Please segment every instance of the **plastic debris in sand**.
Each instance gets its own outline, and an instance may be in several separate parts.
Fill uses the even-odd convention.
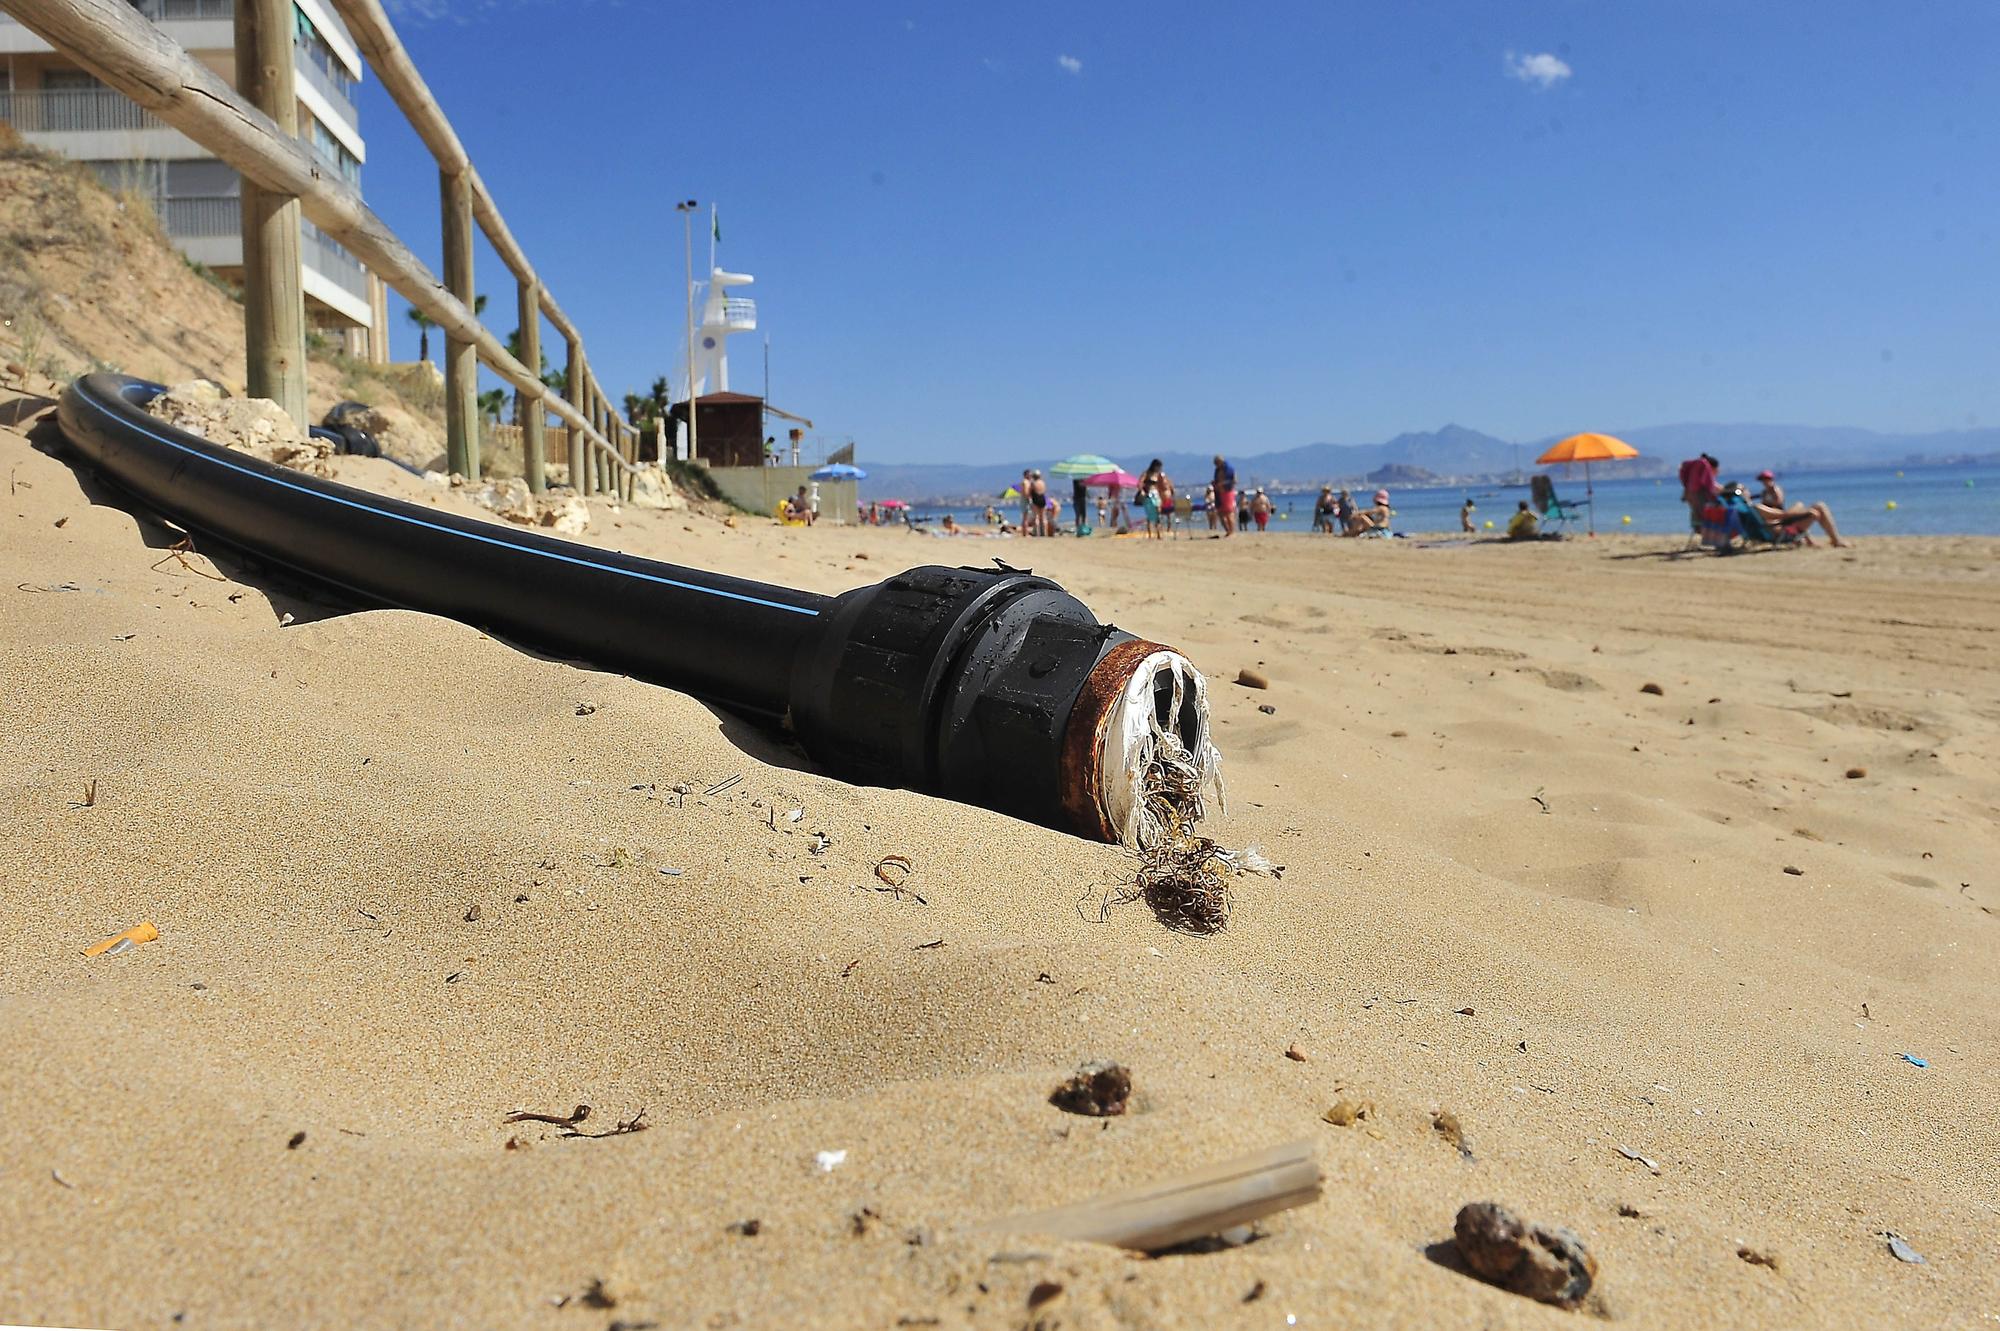
[[[1911,1264],[1928,1264],[1926,1258],[1912,1247],[1899,1235],[1891,1231],[1885,1231],[1883,1235],[1891,1253],[1897,1260]]]
[[[152,922],[146,921],[111,937],[102,940],[83,949],[83,956],[96,957],[102,955],[122,955],[133,950],[138,945],[158,940],[160,936],[158,929]]]

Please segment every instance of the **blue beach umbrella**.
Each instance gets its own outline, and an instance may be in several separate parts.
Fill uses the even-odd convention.
[[[845,463],[836,463],[824,466],[810,473],[810,479],[818,481],[858,480],[866,478],[868,474],[864,469]]]

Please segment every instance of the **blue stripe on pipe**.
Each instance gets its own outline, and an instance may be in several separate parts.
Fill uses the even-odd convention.
[[[82,390],[78,395],[120,427],[133,429],[176,450],[262,481],[356,510],[521,553],[532,554],[583,567],[686,590],[813,617],[821,613],[816,610],[611,565],[467,531],[355,501],[306,485],[274,477],[188,446],[115,413]]]

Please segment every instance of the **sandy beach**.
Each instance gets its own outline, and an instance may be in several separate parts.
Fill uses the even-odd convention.
[[[1263,848],[1285,873],[1239,881],[1231,927],[1208,939],[1172,933],[1140,905],[1101,910],[1130,863],[1118,850],[908,792],[850,787],[812,773],[783,741],[667,690],[526,653],[468,626],[407,612],[337,608],[264,571],[189,554],[59,457],[41,400],[0,403],[6,494],[0,654],[8,721],[0,788],[0,1060],[0,1321],[88,1326],[946,1327],[1459,1326],[1978,1326],[2000,1317],[2000,1008],[2000,558],[1994,539],[1878,539],[1840,550],[1675,559],[1658,536],[1537,544],[1404,540],[987,541],[595,506],[587,541],[828,592],[922,563],[1008,562],[1052,575],[1119,626],[1182,648],[1210,675],[1230,803],[1214,834]],[[984,1221],[1140,1184],[1298,1138],[1311,1140],[1326,1192],[1227,1251],[1159,1257],[977,1232]],[[1427,1254],[1478,1199],[1578,1232],[1601,1263],[1596,1309],[1564,1313],[1478,1283]],[[1047,1103],[1052,1087],[1090,1057],[1129,1065],[1137,1099],[1126,1117],[1084,1120]],[[381,462],[341,459],[343,479],[471,513],[470,504]],[[84,958],[82,948],[145,920],[161,935],[123,956]],[[582,1135],[506,1116],[587,1105]],[[913,862],[906,892],[875,891],[886,855]],[[1348,1127],[1321,1118],[1340,1099],[1374,1106]],[[1469,1155],[1433,1127],[1440,1110],[1457,1116]]]

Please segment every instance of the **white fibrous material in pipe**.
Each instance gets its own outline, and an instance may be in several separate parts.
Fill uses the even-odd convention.
[[[1220,755],[1210,739],[1206,680],[1186,657],[1163,649],[1143,659],[1112,706],[1106,729],[1101,769],[1102,803],[1122,845],[1137,851],[1155,846],[1170,834],[1155,789],[1162,774],[1170,774],[1178,791],[1190,794],[1198,803],[1187,822],[1198,822],[1211,796],[1218,812],[1227,810]],[[1191,748],[1177,726],[1190,693],[1201,722]],[[1160,721],[1156,703],[1156,680],[1171,676],[1172,700],[1167,723]]]

